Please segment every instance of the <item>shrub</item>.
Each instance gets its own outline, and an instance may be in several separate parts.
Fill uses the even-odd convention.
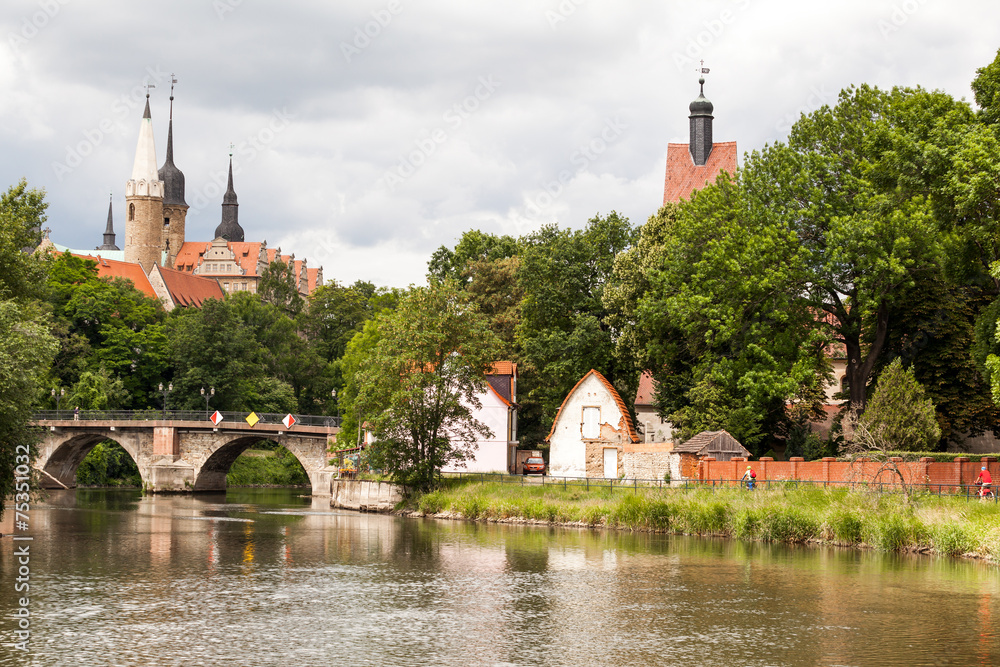
[[[441,512],[447,505],[445,496],[442,491],[433,491],[422,496],[419,500],[418,507],[420,511],[426,514],[436,514]]]
[[[941,429],[937,421],[934,403],[925,393],[923,388],[916,379],[912,368],[904,371],[901,359],[897,358],[880,374],[865,411],[860,420],[868,430],[879,435],[882,440],[895,448],[906,451],[916,451],[932,448],[941,438]]]
[[[835,540],[843,543],[854,544],[861,542],[863,522],[861,517],[857,512],[842,506],[838,506],[831,511],[826,520],[827,527]]]

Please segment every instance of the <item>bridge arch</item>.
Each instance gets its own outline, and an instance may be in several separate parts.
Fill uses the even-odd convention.
[[[282,446],[292,454],[303,468],[311,484],[315,482],[309,459],[294,442],[290,442],[283,438],[270,438],[262,434],[235,437],[222,444],[209,455],[198,471],[193,486],[193,491],[224,491],[227,487],[226,477],[235,460],[254,444],[263,441],[273,443]]]
[[[76,476],[79,466],[96,445],[102,442],[111,441],[121,446],[129,455],[139,470],[144,484],[145,480],[139,460],[139,446],[128,438],[115,438],[106,433],[79,433],[71,436],[54,446],[41,468],[42,473],[39,481],[42,488],[74,488],[76,484]]]

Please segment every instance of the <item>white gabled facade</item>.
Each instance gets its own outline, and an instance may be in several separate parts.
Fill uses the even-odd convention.
[[[618,477],[625,445],[639,440],[627,408],[618,393],[606,378],[595,370],[590,370],[569,393],[560,408],[547,440],[550,444],[549,469],[551,475],[573,477],[605,477],[606,460]]]

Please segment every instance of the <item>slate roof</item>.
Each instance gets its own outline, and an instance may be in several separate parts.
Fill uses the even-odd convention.
[[[714,182],[723,171],[735,175],[737,164],[737,142],[722,142],[714,144],[705,166],[696,166],[691,156],[688,144],[668,144],[663,203],[678,202],[682,199],[689,199],[692,192]]]
[[[599,372],[594,369],[590,369],[574,386],[566,396],[557,413],[552,426],[548,435],[546,441],[550,440],[555,432],[555,428],[564,407],[571,397],[585,380],[592,375],[596,377],[610,393],[624,420],[628,436],[633,443],[638,443],[640,439],[637,433],[630,413],[626,405],[620,395],[611,383]]]
[[[224,299],[224,294],[216,279],[191,274],[174,269],[157,266],[155,270],[159,271],[164,284],[175,306],[182,307],[194,306],[200,308],[205,300],[212,298],[220,300]]]
[[[136,288],[146,296],[159,300],[146,274],[138,263],[127,262],[90,255],[72,253],[76,256],[96,263],[99,277],[118,277],[130,280]]]
[[[499,361],[494,363],[493,367],[487,372],[486,378],[491,388],[508,405],[512,405],[515,397],[514,383],[514,379],[517,375],[517,364],[509,361]]]

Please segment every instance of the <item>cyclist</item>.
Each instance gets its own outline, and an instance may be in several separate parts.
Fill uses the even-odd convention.
[[[975,481],[976,484],[980,485],[980,489],[979,494],[981,498],[986,498],[988,494],[991,498],[993,495],[990,488],[992,480],[989,472],[986,466],[982,466],[980,472]]]
[[[752,490],[754,489],[756,474],[752,467],[748,465],[744,474],[740,481],[745,482],[748,490]]]

